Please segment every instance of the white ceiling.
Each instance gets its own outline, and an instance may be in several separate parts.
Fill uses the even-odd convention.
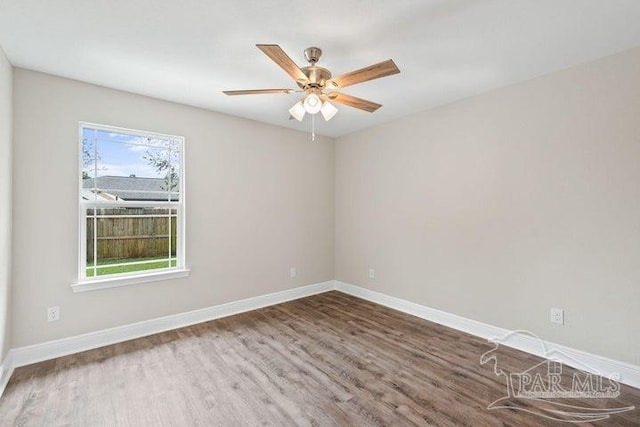
[[[383,104],[383,108],[372,114],[339,105],[340,112],[329,122],[316,121],[317,133],[335,137],[410,114],[634,47],[640,46],[640,0],[332,0],[320,1],[256,0],[213,1],[197,0],[0,0],[0,43],[13,65],[297,129],[310,130],[309,118],[300,123],[288,119],[288,109],[300,95],[224,96],[222,90],[296,87],[290,77],[254,46],[258,43],[277,43],[301,66],[306,65],[302,51],[311,45],[321,47],[324,52],[319,64],[337,75],[391,58],[401,70],[401,74],[345,88],[344,92]]]

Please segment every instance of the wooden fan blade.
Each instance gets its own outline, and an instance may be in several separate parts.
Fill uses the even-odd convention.
[[[307,77],[303,72],[287,54],[281,49],[279,45],[271,44],[257,44],[256,46],[266,54],[271,59],[293,78],[296,81],[302,80],[303,81],[308,81]]]
[[[370,112],[374,112],[382,106],[382,105],[356,97],[342,93],[333,92],[327,95],[328,99],[337,103],[343,104],[348,106]]]
[[[231,96],[240,95],[245,95],[266,94],[281,94],[279,93],[290,94],[296,92],[295,90],[291,89],[261,89],[257,90],[242,90],[222,91],[227,95]]]
[[[352,85],[375,79],[380,78],[399,73],[401,72],[393,61],[391,59],[354,71],[347,73],[331,79],[339,88],[343,88]]]

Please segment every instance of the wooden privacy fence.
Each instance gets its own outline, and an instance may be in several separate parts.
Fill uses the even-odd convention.
[[[169,253],[169,244],[171,244],[171,255],[176,256],[177,229],[176,224],[176,211],[173,210],[171,218],[171,227],[169,228],[169,209],[141,208],[118,208],[114,209],[97,209],[95,222],[92,209],[87,212],[87,262],[93,262],[94,256],[94,223],[96,227],[97,257],[98,261],[106,260],[154,257],[166,257]]]

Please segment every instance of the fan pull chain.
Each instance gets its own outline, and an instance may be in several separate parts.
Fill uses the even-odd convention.
[[[315,115],[312,115],[312,139],[310,140],[315,141]]]

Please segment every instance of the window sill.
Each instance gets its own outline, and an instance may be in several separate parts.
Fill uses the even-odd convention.
[[[190,269],[175,269],[142,274],[133,276],[119,277],[110,277],[88,280],[79,281],[71,285],[73,292],[80,292],[98,290],[116,287],[132,285],[156,281],[173,279],[177,278],[188,277],[190,273]]]

